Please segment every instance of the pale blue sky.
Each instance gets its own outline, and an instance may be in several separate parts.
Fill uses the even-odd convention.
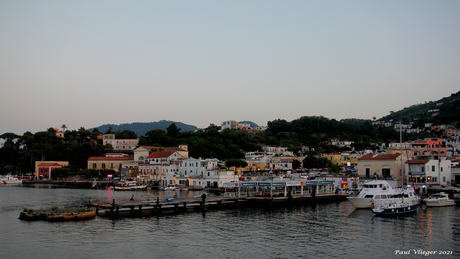
[[[35,132],[66,124],[69,129],[90,128],[109,123],[115,124],[167,120],[178,121],[204,128],[213,123],[218,125],[225,120],[249,120],[261,125],[279,118],[290,121],[303,116],[321,115],[331,119],[382,117],[393,111],[415,104],[440,99],[460,90],[460,1],[250,1],[42,1],[0,0],[0,134],[7,132],[22,134],[27,131]]]

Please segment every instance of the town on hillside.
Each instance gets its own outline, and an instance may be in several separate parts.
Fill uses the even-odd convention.
[[[92,156],[87,159],[87,169],[97,173],[90,179],[103,177],[113,182],[131,180],[161,188],[172,186],[182,189],[198,190],[209,188],[219,189],[224,187],[226,183],[241,181],[254,181],[261,177],[275,179],[333,179],[336,187],[345,190],[357,190],[364,182],[374,179],[385,179],[395,186],[413,185],[416,189],[454,186],[460,184],[460,168],[458,164],[460,153],[460,130],[450,127],[427,125],[426,130],[434,131],[443,130],[443,136],[423,139],[407,142],[396,142],[379,145],[377,150],[353,150],[353,141],[339,140],[330,140],[328,144],[340,147],[348,147],[348,152],[318,154],[314,156],[305,154],[311,153],[311,147],[305,146],[296,152],[290,151],[287,147],[271,146],[264,146],[258,151],[245,152],[244,158],[238,163],[211,158],[189,157],[188,145],[166,147],[139,145],[139,139],[117,139],[114,134],[99,134],[98,139],[102,140],[104,145],[113,146],[113,152],[98,156]],[[35,161],[35,173],[28,178],[39,180],[65,180],[88,179],[87,175],[62,175],[58,170],[69,165],[69,161]],[[234,121],[223,121],[221,129],[252,130],[249,125],[240,125]],[[412,130],[410,125],[383,123],[388,127],[392,126],[401,133]],[[56,135],[62,137],[64,132],[56,130]],[[131,151],[132,155],[126,154],[122,151]]]

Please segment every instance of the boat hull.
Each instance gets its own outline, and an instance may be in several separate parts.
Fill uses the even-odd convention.
[[[451,200],[449,201],[425,201],[427,207],[440,207],[451,206],[456,205],[455,201]]]
[[[390,217],[393,216],[397,216],[415,213],[417,212],[418,204],[412,204],[412,205],[397,207],[393,207],[385,208],[381,210],[375,209],[373,207],[372,211],[375,215],[376,216],[380,216],[384,217],[386,216]]]
[[[352,203],[355,208],[362,209],[366,209],[371,208],[372,201],[371,203],[372,198],[363,198],[351,197],[347,197],[348,200]]]

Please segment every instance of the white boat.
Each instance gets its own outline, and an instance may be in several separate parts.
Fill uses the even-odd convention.
[[[439,192],[441,193],[437,193],[433,194],[424,200],[425,204],[426,202],[427,207],[436,207],[451,206],[456,204],[455,201],[449,198],[448,194],[447,194],[443,192]]]
[[[180,189],[175,185],[167,185],[169,186],[160,187],[160,190],[169,191],[175,191]]]
[[[418,206],[418,202],[416,202],[406,199],[403,194],[399,194],[391,197],[392,198],[378,199],[374,199],[372,205],[372,212],[377,216],[396,216],[414,213],[417,211]]]
[[[0,183],[5,184],[22,184],[23,181],[19,179],[18,178],[11,175],[7,175],[5,176],[1,176],[0,181]]]
[[[147,188],[147,185],[137,185],[139,184],[135,181],[127,181],[125,182],[119,183],[118,185],[114,187],[115,190],[122,191],[129,191],[142,190]]]
[[[361,192],[355,197],[346,197],[356,208],[371,208],[372,200],[375,199],[384,199],[391,198],[395,195],[404,194],[404,197],[408,202],[419,203],[420,199],[415,193],[414,188],[409,186],[406,188],[392,188],[387,181],[381,180],[373,180],[363,184],[363,188]]]

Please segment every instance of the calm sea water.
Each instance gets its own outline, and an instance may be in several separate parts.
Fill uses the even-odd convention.
[[[460,209],[456,206],[452,207],[420,209],[416,215],[397,218],[375,218],[370,210],[357,210],[347,201],[332,203],[271,209],[253,208],[228,209],[215,211],[200,212],[145,218],[129,218],[114,220],[101,217],[86,221],[76,222],[57,222],[53,223],[42,221],[28,222],[17,219],[24,208],[40,209],[53,206],[66,207],[78,206],[86,203],[89,197],[100,200],[128,200],[134,193],[136,199],[142,199],[148,196],[159,196],[166,197],[172,193],[146,192],[117,192],[104,190],[59,188],[47,185],[38,186],[0,186],[0,258],[184,258],[446,258],[460,258]],[[429,251],[436,252],[445,251],[453,254],[443,255],[414,254]],[[185,193],[181,192],[180,196],[194,196],[200,194],[191,192]]]

